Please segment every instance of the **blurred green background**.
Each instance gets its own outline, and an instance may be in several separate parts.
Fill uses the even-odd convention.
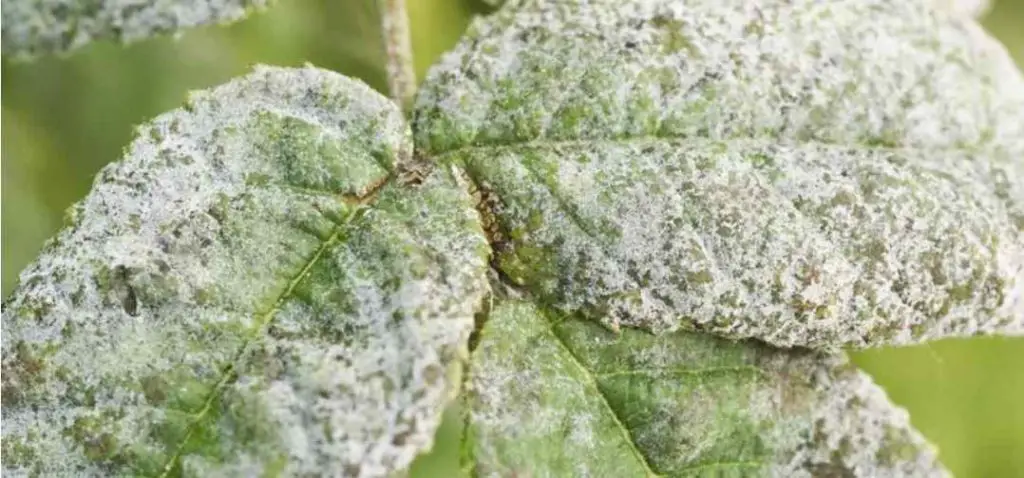
[[[117,158],[132,136],[132,126],[180,105],[187,91],[209,87],[249,71],[254,63],[298,66],[307,62],[362,79],[379,90],[383,88],[382,52],[372,0],[283,0],[276,7],[234,25],[189,31],[177,39],[161,38],[132,45],[94,44],[67,58],[49,58],[31,63],[2,62],[2,289],[4,297],[14,288],[18,272],[33,259],[43,242],[59,228],[64,209],[88,193],[94,174],[105,164]],[[942,460],[960,477],[1024,477],[1024,340],[985,338],[947,341],[916,347],[857,353],[853,359],[875,377],[895,402],[909,409],[914,424],[940,449]],[[443,52],[454,45],[472,15],[486,10],[470,0],[408,0],[413,27],[413,42],[419,76]],[[1007,45],[1019,65],[1024,65],[1024,0],[997,0],[983,24]],[[457,424],[448,419],[434,452],[418,461],[413,476],[453,476],[457,468]]]

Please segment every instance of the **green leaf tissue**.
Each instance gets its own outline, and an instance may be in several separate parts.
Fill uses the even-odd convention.
[[[872,380],[845,359],[844,350],[923,343],[941,338],[1024,334],[1024,79],[1003,48],[949,1],[519,0],[474,20],[462,40],[427,73],[410,114],[359,81],[322,69],[259,66],[250,74],[190,96],[185,106],[142,124],[121,160],[106,166],[2,306],[3,476],[403,477],[415,457],[431,449],[443,410],[458,403],[462,421],[462,472],[473,477],[948,476],[934,449]],[[3,0],[3,54],[21,58],[68,50],[95,38],[131,39],[203,23],[241,18],[246,6],[187,1],[82,5],[46,0]]]

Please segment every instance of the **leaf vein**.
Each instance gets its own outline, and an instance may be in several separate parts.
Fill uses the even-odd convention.
[[[710,462],[697,464],[680,468],[674,471],[672,474],[684,473],[717,468],[759,468],[763,467],[768,463],[755,461],[722,461],[718,462]]]
[[[492,151],[505,149],[578,147],[583,146],[611,146],[646,145],[669,142],[743,144],[741,143],[781,146],[814,145],[837,148],[854,148],[862,150],[897,152],[915,151],[956,152],[968,152],[968,149],[912,146],[890,146],[882,144],[868,144],[860,143],[848,144],[831,141],[813,140],[805,140],[788,142],[769,137],[738,137],[719,139],[713,139],[701,137],[663,136],[648,135],[617,138],[598,138],[563,140],[539,140],[478,143],[453,148],[446,151],[435,153],[434,158],[440,162],[446,157],[474,151]]]
[[[625,425],[616,411],[611,405],[607,397],[598,385],[595,375],[591,371],[587,369],[568,344],[556,331],[553,324],[548,319],[547,324],[547,329],[555,339],[556,343],[561,347],[572,360],[571,361],[581,372],[586,378],[592,388],[597,391],[601,399],[600,401],[609,413],[613,421],[623,436],[631,452],[636,458],[646,473],[648,477],[659,477],[664,476],[655,472],[648,461],[648,460],[636,446],[631,433]]]
[[[725,366],[721,367],[712,367],[692,369],[665,367],[667,368],[648,368],[625,370],[595,374],[596,377],[609,378],[621,376],[642,375],[657,375],[661,374],[702,376],[707,376],[722,373],[750,373],[758,375],[763,373],[759,368],[751,366]]]
[[[365,211],[363,205],[374,197],[379,189],[390,180],[390,177],[374,187],[366,195],[359,199],[359,204],[338,224],[333,228],[330,236],[322,242],[300,269],[289,281],[287,286],[277,297],[271,306],[265,310],[256,314],[258,326],[249,335],[223,371],[221,377],[206,398],[203,406],[189,424],[183,437],[164,465],[159,478],[168,478],[176,463],[178,463],[184,454],[186,445],[216,401],[222,394],[228,385],[238,377],[236,366],[255,339],[264,332],[286,300],[290,298],[299,284],[308,276],[312,269],[327,252],[342,240],[344,227]]]
[[[537,182],[544,186],[562,211],[564,211],[572,223],[599,246],[604,245],[598,234],[590,224],[582,218],[576,208],[557,191],[556,187],[544,178],[542,174],[527,161],[521,159],[519,162],[530,174]],[[602,252],[608,255],[602,246]]]

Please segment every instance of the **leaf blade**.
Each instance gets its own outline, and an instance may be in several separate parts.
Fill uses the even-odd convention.
[[[91,194],[73,210],[71,224],[22,275],[22,284],[4,308],[4,443],[22,451],[4,464],[7,470],[96,475],[130,473],[160,476],[273,472],[382,475],[405,468],[421,450],[429,448],[442,411],[457,390],[473,314],[486,292],[486,245],[468,194],[443,170],[412,188],[397,183],[396,174],[410,159],[409,132],[398,109],[363,84],[319,69],[260,68],[254,74],[192,97],[187,107],[164,115],[144,127],[122,161],[104,169]]]
[[[626,142],[487,148],[452,155],[477,183],[484,184],[500,199],[494,213],[506,249],[497,253],[498,264],[511,278],[562,310],[588,310],[614,327],[618,322],[660,332],[689,327],[738,338],[756,337],[778,346],[825,349],[911,343],[949,336],[971,336],[981,329],[1020,333],[1012,303],[1003,295],[1014,287],[1014,272],[999,268],[1000,262],[1023,253],[1014,230],[990,218],[1003,213],[999,199],[989,190],[983,175],[971,168],[970,156],[908,150],[867,150],[810,144],[787,146],[760,141],[632,141]],[[974,323],[975,317],[988,317],[986,324]]]
[[[614,457],[617,443],[603,427],[624,424],[628,445],[643,453],[637,469],[621,470],[629,464],[617,459],[622,476],[697,476],[720,473],[730,476],[818,476],[829,473],[856,476],[945,476],[932,448],[908,425],[906,414],[889,403],[882,392],[868,378],[846,364],[844,359],[781,351],[753,343],[734,342],[683,332],[656,336],[629,328],[616,335],[573,317],[553,317],[528,302],[508,301],[497,304],[475,351],[466,400],[470,409],[467,422],[474,450],[475,476],[526,474],[533,476],[582,476],[609,471],[603,460]],[[582,395],[603,402],[586,407],[576,402],[551,398]],[[577,382],[567,370],[582,368],[595,380]],[[562,368],[551,354],[561,348],[560,358],[575,364]],[[611,409],[616,420],[602,420],[603,411]]]
[[[953,148],[1001,143],[1019,148],[1021,84],[1024,79],[1001,45],[982,31],[974,21],[953,15],[927,0],[891,4],[886,2],[833,2],[826,6],[807,2],[767,2],[756,6],[706,1],[683,4],[653,0],[590,3],[523,0],[506,4],[497,14],[475,20],[463,40],[432,69],[421,90],[415,130],[418,147],[439,153],[466,146],[546,141],[649,137],[765,138],[844,144],[893,144],[910,147]],[[953,85],[978,85],[968,92]]]
[[[506,247],[502,268],[546,302],[568,312],[583,310],[609,322],[661,331],[694,328],[733,338],[757,338],[781,347],[801,346],[822,349],[910,344],[942,337],[1024,333],[1024,140],[1024,80],[1003,49],[970,21],[923,0],[896,5],[888,2],[770,2],[753,6],[716,2],[679,3],[652,1],[557,4],[524,0],[474,24],[468,37],[433,70],[422,89],[415,124],[417,147],[469,168],[480,188],[495,191],[494,219],[504,228],[494,241]],[[778,151],[817,151],[824,164],[799,167]],[[694,250],[657,256],[679,236]],[[711,164],[690,175],[673,176],[693,162]],[[659,195],[697,204],[689,210]]]
[[[131,3],[97,0],[86,2],[74,2],[62,0],[5,0],[3,5],[2,32],[3,54],[20,59],[31,59],[45,54],[66,53],[97,40],[114,40],[125,43],[135,42],[156,35],[176,33],[182,30],[210,24],[224,24],[241,20],[254,10],[262,10],[270,5],[269,0],[178,0],[170,2],[149,2]]]

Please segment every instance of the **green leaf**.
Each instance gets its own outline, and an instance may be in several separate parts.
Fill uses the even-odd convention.
[[[543,2],[523,0],[473,24],[467,37],[429,74],[418,101],[415,125],[417,147],[448,163],[461,165],[489,200],[488,220],[499,266],[508,278],[564,312],[581,311],[613,328],[625,325],[661,332],[693,329],[733,338],[755,338],[782,347],[838,348],[909,344],[943,337],[1024,331],[1024,80],[1003,49],[972,21],[926,1],[764,2],[758,6],[718,1]]]
[[[122,161],[103,169],[90,195],[69,211],[69,224],[21,276],[21,283],[3,309],[3,472],[45,476],[299,476],[379,476],[405,468],[420,451],[430,448],[442,411],[457,393],[474,314],[486,294],[487,245],[468,191],[445,169],[422,180],[412,177],[410,133],[398,108],[363,84],[324,70],[265,68],[210,91],[194,94],[185,108],[169,112],[142,126]]]
[[[3,311],[3,472],[41,476],[401,476],[417,454],[430,448],[440,417],[460,386],[475,318],[488,320],[478,334],[467,396],[466,462],[475,474],[640,476],[661,475],[943,475],[934,452],[871,382],[834,353],[839,347],[907,344],[941,337],[1024,332],[1024,80],[1001,48],[964,15],[933,0],[820,2],[617,1],[559,2],[520,0],[475,23],[466,39],[429,74],[415,114],[415,138],[396,107],[361,83],[319,69],[265,69],[203,94],[142,127],[122,161],[103,170],[88,198],[68,211],[68,225],[25,272]],[[137,8],[85,8],[102,21],[50,4],[3,10],[5,53],[25,55],[74,47],[92,35],[132,37],[199,21]],[[199,8],[222,18],[242,13],[237,6]],[[478,309],[493,286],[498,306],[487,316]]]
[[[240,20],[253,10],[262,9],[271,4],[269,0],[4,0],[2,11],[2,55],[26,59],[45,54],[67,52],[97,40],[114,40],[127,43],[144,39],[159,34],[177,33],[184,29],[218,23],[223,24]]]
[[[467,464],[477,476],[944,476],[934,451],[909,425],[906,413],[890,404],[882,391],[841,357],[822,357],[809,352],[784,351],[751,342],[734,342],[686,332],[657,335],[626,328],[618,336],[588,321],[546,313],[528,302],[510,301],[496,304],[474,352],[467,394]]]

